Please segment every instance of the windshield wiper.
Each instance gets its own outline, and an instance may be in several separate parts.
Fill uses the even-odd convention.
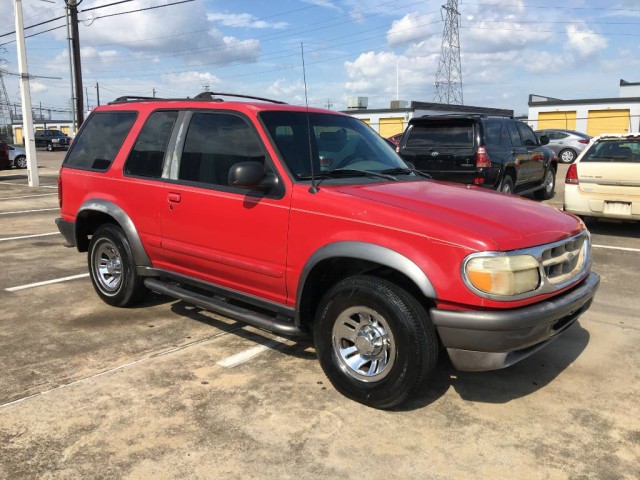
[[[339,168],[333,170],[323,171],[314,175],[315,178],[325,179],[332,178],[352,177],[361,176],[367,176],[379,178],[392,181],[397,181],[397,178],[390,174],[379,172],[346,168]],[[302,175],[298,177],[303,180],[311,178],[311,175]]]
[[[396,167],[398,168],[394,168],[383,170],[378,173],[385,174],[389,174],[394,175],[412,173],[415,175],[424,177],[425,178],[432,179],[432,177],[428,174],[415,169],[400,167]]]

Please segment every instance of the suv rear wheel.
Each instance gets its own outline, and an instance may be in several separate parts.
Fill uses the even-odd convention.
[[[500,192],[504,193],[511,194],[514,192],[514,182],[511,176],[507,175],[505,175],[502,182],[500,186]]]
[[[421,385],[435,368],[439,351],[436,332],[424,307],[413,297],[397,285],[382,279],[366,276],[354,276],[341,281],[327,291],[319,305],[314,326],[314,341],[321,366],[335,388],[349,398],[375,408],[390,408],[399,404]]]
[[[550,166],[547,171],[545,175],[542,188],[534,192],[535,198],[539,200],[547,200],[552,199],[555,193],[556,173],[554,168]]]
[[[103,301],[113,306],[124,307],[137,303],[143,298],[147,291],[136,271],[130,244],[122,229],[112,224],[104,224],[97,229],[90,242],[88,252],[89,272],[94,288]]]

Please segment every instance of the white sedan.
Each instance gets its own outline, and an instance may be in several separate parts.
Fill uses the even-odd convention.
[[[640,220],[640,133],[603,135],[593,138],[588,147],[569,168],[565,179],[564,210],[583,217],[597,217],[624,220]]]

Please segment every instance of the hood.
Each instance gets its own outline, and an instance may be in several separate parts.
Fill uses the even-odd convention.
[[[460,244],[472,249],[488,249],[502,251],[519,249],[554,242],[579,233],[583,228],[581,221],[576,217],[541,203],[477,187],[433,181],[398,182],[368,185],[353,185],[335,188],[341,193],[398,209],[398,221],[409,220],[416,232],[444,242]]]

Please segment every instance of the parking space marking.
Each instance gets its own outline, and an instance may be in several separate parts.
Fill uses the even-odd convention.
[[[15,186],[29,188],[33,188],[26,184],[19,184],[2,182],[1,181],[0,186],[4,185],[11,186]],[[50,188],[57,189],[58,187],[54,185],[41,185],[37,188]]]
[[[20,214],[25,213],[41,212],[46,211],[50,211],[59,210],[59,206],[55,208],[40,209],[28,210],[19,211],[5,212],[0,212],[0,216],[1,215]]]
[[[597,248],[626,251],[635,252],[640,252],[640,249],[638,248],[621,247],[611,246],[593,244],[592,247]]]
[[[83,274],[75,275],[51,280],[18,286],[14,287],[6,288],[5,291],[9,292],[13,292],[22,290],[32,288],[68,281],[88,277],[90,273],[85,273]]]
[[[168,349],[122,365],[117,366],[84,378],[54,387],[50,389],[20,398],[0,405],[1,409],[56,391],[76,385],[84,383],[90,380],[104,376],[114,372],[121,371],[156,358],[161,357],[176,352],[225,336],[242,329],[241,325],[226,331],[217,333],[201,339],[190,342],[186,344],[174,347]]]
[[[57,235],[61,233],[59,232],[52,232],[48,233],[36,234],[20,236],[5,238],[0,238],[0,242],[7,241],[20,240],[24,239],[40,237],[46,236]]]
[[[228,368],[233,368],[246,362],[266,351],[272,349],[277,346],[282,346],[286,344],[287,340],[277,336],[276,338],[267,342],[267,343],[255,346],[243,351],[225,358],[217,362],[218,365]]]
[[[18,199],[31,198],[47,196],[55,196],[58,194],[56,193],[52,193],[48,194],[43,194],[29,195],[14,197],[4,197],[0,198],[0,200],[11,200]]]

